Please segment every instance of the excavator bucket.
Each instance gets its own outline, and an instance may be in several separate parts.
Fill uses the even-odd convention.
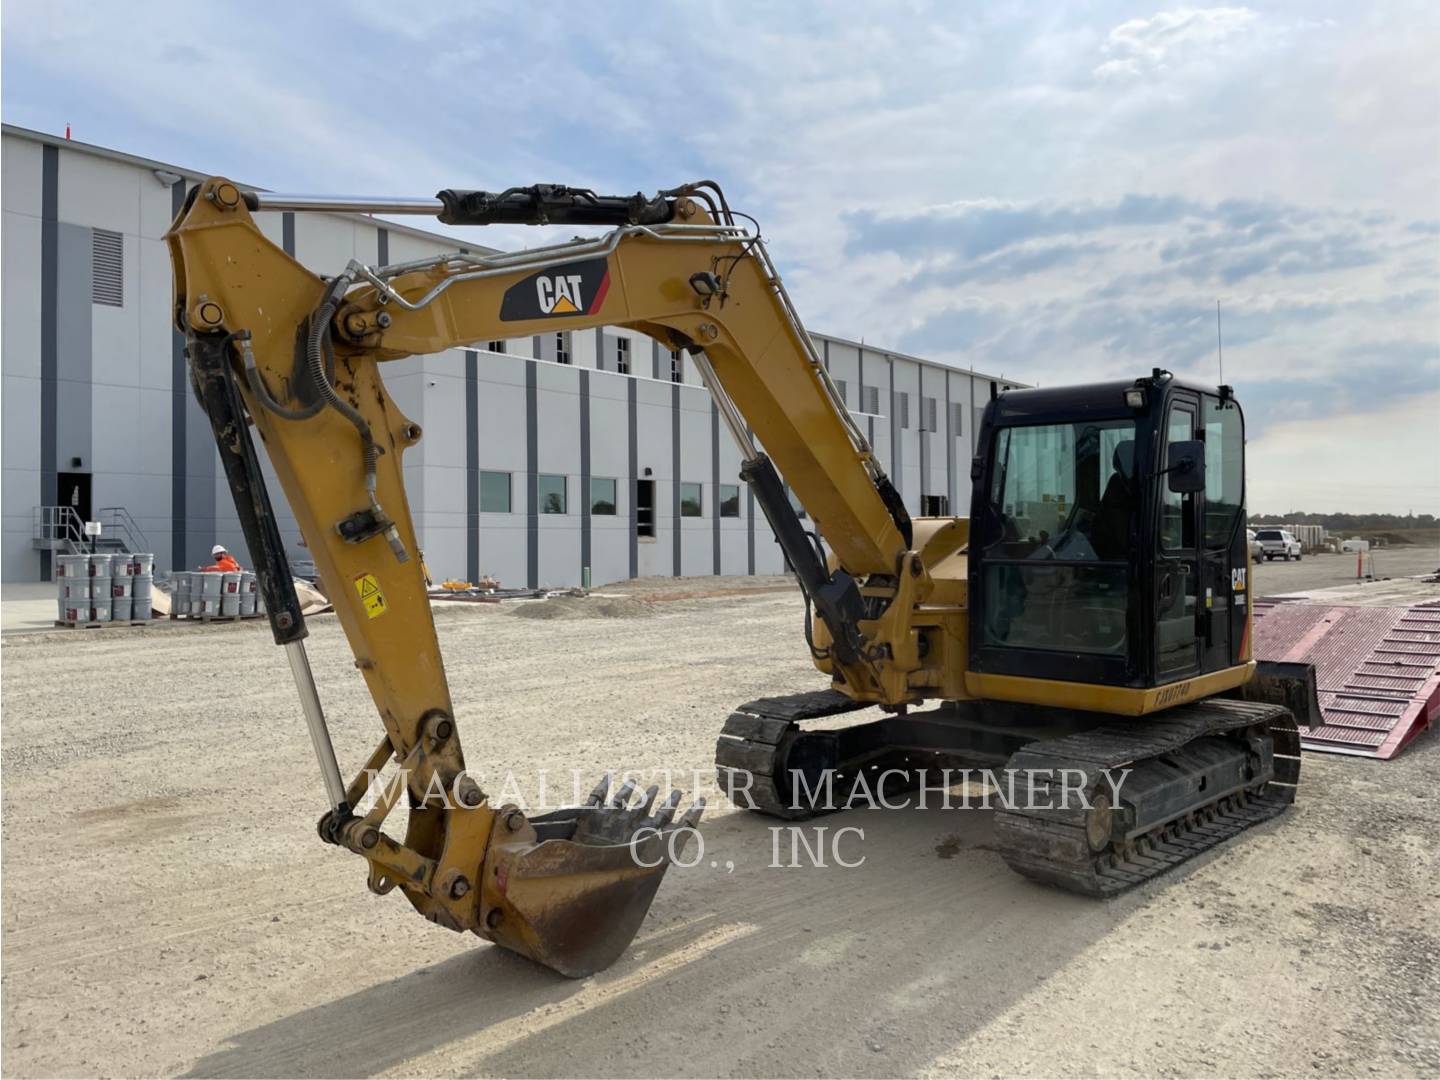
[[[675,816],[682,794],[675,790],[661,806],[652,810],[658,788],[653,786],[632,803],[634,785],[627,782],[611,797],[608,776],[591,794],[585,805],[530,817],[511,807],[499,812],[485,861],[479,935],[574,979],[608,968],[624,951],[639,930],[669,865],[681,856],[704,810],[703,798],[677,820]]]

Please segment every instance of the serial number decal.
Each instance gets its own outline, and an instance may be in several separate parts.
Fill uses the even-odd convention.
[[[1177,703],[1191,697],[1192,687],[1189,681],[1161,689],[1157,696],[1156,701],[1157,706],[1165,706]]]

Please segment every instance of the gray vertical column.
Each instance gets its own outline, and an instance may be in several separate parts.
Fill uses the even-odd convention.
[[[42,147],[42,169],[41,182],[42,204],[40,287],[41,324],[40,329],[41,410],[40,417],[40,505],[52,505],[59,499],[56,461],[58,422],[58,320],[59,263],[58,190],[59,148],[47,144]],[[51,579],[52,559],[50,551],[40,551],[40,572],[43,580]]]
[[[917,496],[922,499],[931,492],[931,483],[929,471],[930,463],[930,434],[926,428],[925,389],[924,377],[925,365],[917,365],[917,422],[919,451],[918,456],[920,475],[920,487]]]
[[[718,407],[712,398],[711,407],[712,504],[713,512],[712,530],[713,542],[713,573],[717,576],[721,574],[721,513],[719,448],[720,444]]]
[[[947,495],[949,502],[949,512],[953,515],[958,514],[958,489],[956,481],[956,440],[961,433],[953,429],[957,410],[953,409],[951,389],[951,373],[947,370],[945,374],[945,396]]]
[[[591,458],[590,371],[582,368],[579,372],[579,430],[580,464],[581,548],[581,560],[582,576],[584,569],[592,566],[591,473]]]
[[[171,337],[172,383],[171,422],[172,426],[171,467],[171,569],[181,569],[190,565],[187,555],[188,507],[187,478],[187,401],[189,394],[184,335],[172,327]],[[178,216],[183,206],[186,190],[185,180],[178,180],[172,186],[172,220]],[[293,254],[293,223],[292,219],[287,251]],[[290,213],[285,218],[294,218]]]
[[[652,377],[658,381],[661,377],[661,346],[658,340],[652,339]]]
[[[389,264],[389,238],[388,229],[382,227],[377,229],[377,255],[378,265],[383,266]]]
[[[629,498],[629,578],[638,578],[638,483],[639,479],[638,448],[637,381],[630,379],[627,383],[628,472]],[[652,505],[652,525],[655,520],[654,516],[655,510]]]
[[[755,548],[755,511],[754,492],[750,485],[745,484],[746,498],[747,557],[747,573],[752,576],[756,573]],[[753,444],[753,433],[747,424],[747,434]]]
[[[595,370],[618,370],[618,361],[612,369],[607,369],[606,365],[604,332],[602,327],[595,327]]]
[[[295,235],[295,213],[287,211],[282,214],[282,247],[285,253],[293,258],[296,252]]]
[[[527,498],[527,588],[539,588],[539,523],[538,486],[538,381],[537,362],[533,360],[526,363],[526,420],[527,466],[526,482]]]
[[[972,369],[969,374],[969,406],[967,410],[971,421],[971,432],[970,441],[972,458],[978,451],[978,440],[979,426],[975,404],[975,377]]]
[[[866,411],[864,366],[864,351],[863,346],[857,349],[857,379],[859,387],[859,398],[857,404],[859,410]],[[870,437],[871,446],[873,451],[873,423]]]
[[[889,396],[890,446],[890,457],[888,473],[897,493],[903,496],[902,475],[902,464],[900,452],[900,418],[896,399],[894,381],[894,359],[887,356]]]
[[[534,335],[532,339],[532,352],[535,360],[540,360],[542,356],[542,335]]]
[[[823,364],[826,370],[830,371],[830,343],[828,339],[822,340],[822,348]]]
[[[466,455],[466,513],[467,581],[478,582],[480,575],[479,534],[480,515],[478,403],[478,351],[465,350]]]
[[[672,520],[672,572],[675,577],[681,576],[682,561],[681,509],[680,505],[681,441],[680,384],[672,384]]]

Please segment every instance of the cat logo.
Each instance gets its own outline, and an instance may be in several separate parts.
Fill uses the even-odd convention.
[[[500,317],[501,321],[521,321],[547,318],[596,314],[604,302],[610,283],[608,262],[604,257],[568,263],[532,274],[509,288],[502,299]]]
[[[1245,591],[1247,586],[1247,569],[1243,567],[1231,569],[1232,591],[1237,593]]]
[[[584,307],[581,299],[582,277],[578,274],[559,277],[538,277],[535,282],[540,310],[545,314],[576,314]]]

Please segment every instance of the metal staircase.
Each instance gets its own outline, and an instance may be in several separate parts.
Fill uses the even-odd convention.
[[[100,509],[93,519],[101,523],[102,529],[100,537],[87,537],[84,530],[85,522],[70,505],[34,506],[32,518],[32,544],[35,549],[67,554],[153,552],[147,539],[125,507],[108,507]]]

